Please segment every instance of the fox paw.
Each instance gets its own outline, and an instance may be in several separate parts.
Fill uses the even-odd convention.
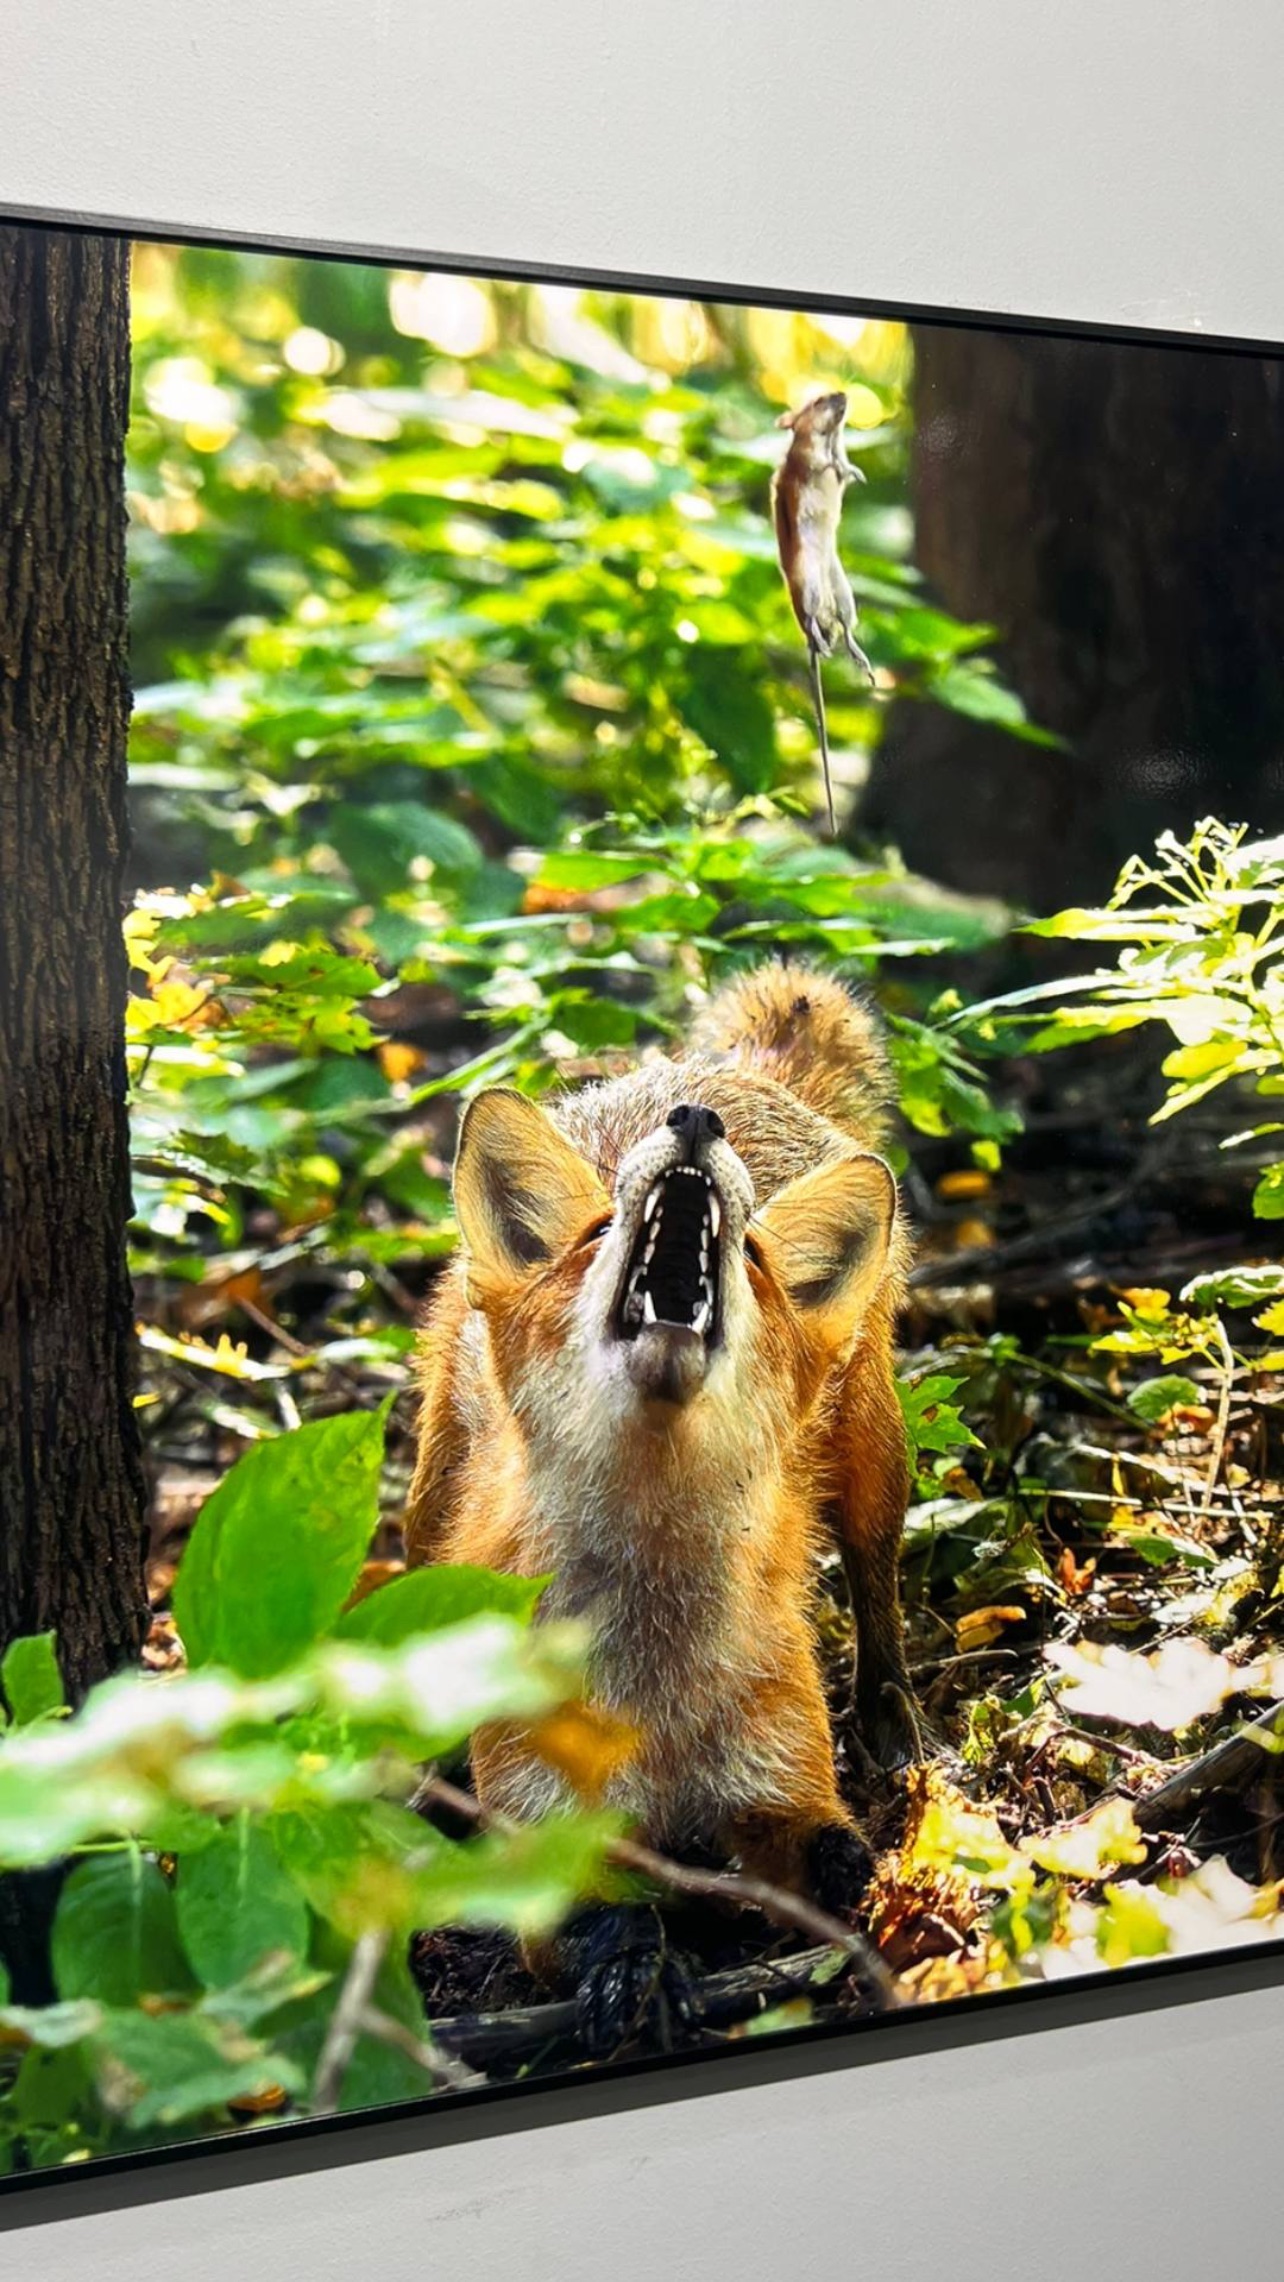
[[[654,1912],[606,1911],[582,1943],[576,1999],[577,2028],[589,2058],[600,2061],[614,2057],[625,2047],[644,2052],[671,2052],[698,2024],[698,2004],[685,1960],[669,1948]]]
[[[844,1824],[830,1824],[817,1831],[810,1842],[807,1859],[807,1878],[812,1897],[821,1908],[838,1917],[846,1916],[859,1906],[872,1875],[874,1866],[870,1850],[856,1831]]]
[[[887,1773],[896,1773],[922,1762],[926,1756],[926,1738],[921,1719],[908,1688],[895,1681],[886,1681],[874,1697],[857,1701],[857,1724],[860,1740],[876,1767]]]

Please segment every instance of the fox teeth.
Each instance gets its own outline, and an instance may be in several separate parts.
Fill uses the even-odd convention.
[[[710,1217],[713,1236],[717,1238],[720,1232],[722,1217],[721,1204],[716,1192],[711,1187],[709,1201]]]
[[[645,1222],[649,1222],[655,1213],[659,1204],[661,1191],[658,1185],[650,1190],[643,1204],[643,1218]]]
[[[657,1321],[657,1313],[651,1292],[647,1289],[643,1298],[643,1325],[654,1325]]]
[[[702,1300],[691,1323],[691,1329],[698,1334],[703,1333],[709,1320],[711,1311],[707,1301]]]

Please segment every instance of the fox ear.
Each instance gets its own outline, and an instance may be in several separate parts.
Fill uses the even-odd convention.
[[[779,429],[790,430],[796,425],[797,413],[792,410],[786,410],[777,417],[774,425]]]
[[[876,1156],[861,1155],[828,1164],[791,1182],[768,1202],[758,1223],[770,1246],[771,1263],[793,1304],[839,1350],[853,1343],[887,1266],[896,1209],[896,1186],[890,1168]]]
[[[535,1103],[512,1090],[495,1088],[479,1094],[469,1103],[462,1122],[454,1174],[455,1210],[469,1255],[469,1290],[493,1277],[510,1278],[555,1257],[595,1213],[609,1207],[609,1197],[595,1173]]]

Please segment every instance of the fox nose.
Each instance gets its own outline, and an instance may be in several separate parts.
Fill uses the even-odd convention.
[[[683,1103],[676,1106],[667,1119],[667,1126],[676,1133],[685,1145],[687,1162],[693,1164],[698,1162],[709,1142],[725,1136],[725,1126],[716,1112],[701,1105]]]

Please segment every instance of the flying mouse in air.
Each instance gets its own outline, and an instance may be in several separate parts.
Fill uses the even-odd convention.
[[[847,398],[841,390],[820,395],[796,411],[783,414],[777,424],[792,432],[788,451],[773,480],[772,501],[779,559],[797,620],[807,642],[831,836],[836,832],[827,730],[820,663],[840,639],[853,659],[873,682],[871,664],[855,637],[857,611],[851,587],[838,555],[837,540],[846,486],[866,479],[847,457],[844,438]]]

